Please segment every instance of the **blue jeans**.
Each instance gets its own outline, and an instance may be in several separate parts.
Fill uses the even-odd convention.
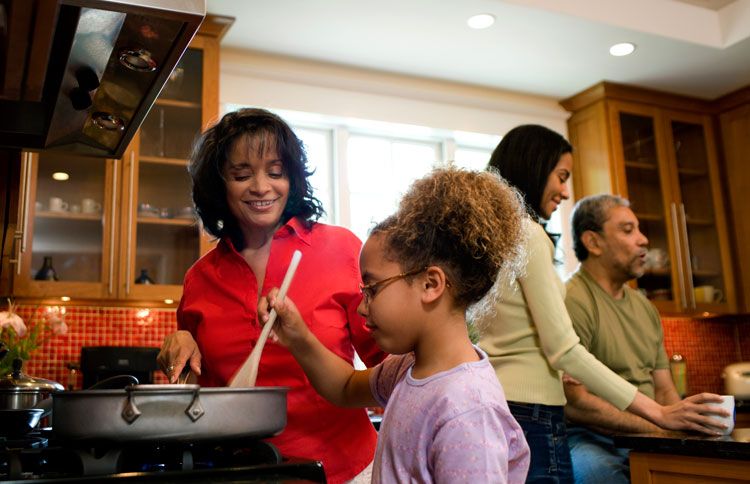
[[[612,438],[580,426],[569,426],[568,431],[568,436],[576,484],[592,484],[596,483],[619,484],[626,484],[630,482],[630,477],[628,449],[619,448],[614,445]]]
[[[511,412],[523,430],[530,449],[530,465],[526,483],[552,484],[573,483],[573,472],[567,438],[567,431],[562,406],[551,406],[536,404],[508,402]]]

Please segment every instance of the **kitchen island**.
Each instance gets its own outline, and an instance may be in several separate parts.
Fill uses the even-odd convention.
[[[630,448],[630,464],[631,480],[633,484],[691,482],[731,483],[750,482],[750,428],[738,428],[731,435],[719,437],[705,437],[677,432],[653,434],[619,435],[614,437],[616,446]]]

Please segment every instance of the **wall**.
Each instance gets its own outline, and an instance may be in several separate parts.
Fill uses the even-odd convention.
[[[80,361],[80,350],[82,346],[106,345],[111,346],[144,346],[159,347],[164,337],[176,329],[175,310],[153,309],[148,311],[132,308],[92,307],[80,307],[68,306],[65,318],[68,328],[68,334],[53,337],[35,352],[25,371],[30,375],[54,380],[67,385],[69,374],[66,363]],[[689,393],[708,392],[722,393],[722,383],[720,374],[724,366],[735,361],[750,361],[750,316],[742,319],[718,319],[696,320],[677,318],[664,318],[665,347],[669,356],[675,353],[681,353],[687,360]],[[22,306],[18,311],[24,321],[32,321],[34,314],[39,319],[45,308]],[[160,383],[167,382],[161,373],[157,372],[155,382]],[[80,389],[83,382],[78,374],[74,388]]]

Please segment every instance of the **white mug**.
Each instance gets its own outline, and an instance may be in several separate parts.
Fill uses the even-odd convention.
[[[51,197],[49,200],[49,210],[58,212],[67,211],[68,209],[68,203],[63,201],[60,197]]]
[[[83,213],[97,213],[101,211],[101,204],[90,198],[86,198],[81,201],[81,205]]]
[[[694,287],[694,293],[696,302],[703,303],[711,303],[720,302],[723,298],[723,293],[721,290],[710,285],[705,285],[701,286]]]
[[[81,211],[81,206],[76,204],[72,204],[74,205],[70,205],[70,212],[73,213],[80,213]]]
[[[728,426],[721,432],[725,435],[728,435],[732,433],[735,423],[735,400],[733,395],[721,395],[722,401],[718,406],[729,412],[729,416],[724,417],[713,414],[709,414],[710,417],[720,421]],[[718,404],[711,404],[714,405]]]

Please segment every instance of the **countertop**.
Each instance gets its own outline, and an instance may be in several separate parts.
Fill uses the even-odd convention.
[[[709,458],[744,460],[750,461],[750,428],[736,428],[731,435],[718,437],[703,437],[699,435],[676,432],[653,434],[616,435],[613,440],[617,446],[629,448],[633,451],[640,452],[697,456]]]

